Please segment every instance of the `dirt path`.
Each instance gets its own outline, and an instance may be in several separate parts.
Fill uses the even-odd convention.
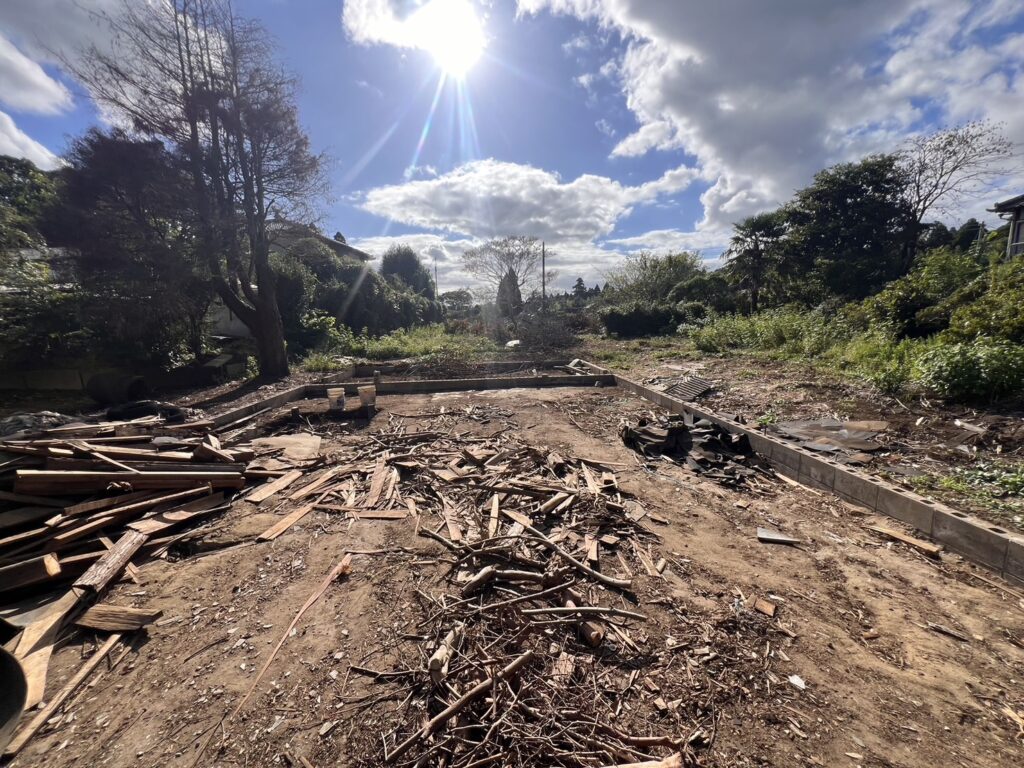
[[[663,540],[650,554],[669,561],[663,577],[637,572],[634,587],[649,621],[635,636],[650,670],[657,670],[665,699],[686,701],[679,709],[655,716],[651,728],[685,737],[696,732],[690,716],[706,701],[717,703],[703,715],[710,747],[697,750],[705,766],[1007,766],[1024,762],[1022,735],[1001,708],[1024,709],[1024,601],[982,580],[991,576],[949,554],[938,564],[863,529],[875,520],[830,497],[780,484],[761,494],[726,491],[663,461],[644,469],[615,436],[619,417],[648,409],[645,403],[612,389],[560,389],[381,398],[371,431],[386,423],[388,408],[406,415],[485,404],[513,411],[512,419],[459,423],[458,429],[485,435],[507,427],[528,442],[575,456],[616,463],[619,485],[668,523],[654,527]],[[61,722],[35,739],[13,765],[79,766],[300,765],[366,765],[380,763],[380,725],[401,706],[406,690],[350,673],[350,663],[386,672],[406,662],[418,632],[417,592],[450,593],[440,545],[415,535],[410,521],[348,520],[316,511],[273,543],[249,543],[284,511],[240,503],[213,525],[207,539],[240,545],[172,562],[157,561],[141,568],[142,584],[120,583],[111,601],[164,610],[164,617],[135,652],[81,693]],[[330,588],[299,624],[238,719],[220,724],[247,689],[291,618],[345,550],[377,552],[353,556],[353,575]],[[53,691],[79,667],[84,649],[76,643],[61,648],[50,671]],[[695,666],[673,649],[681,636],[707,637],[710,655]],[[798,548],[757,543],[756,527],[776,528],[804,541]],[[777,622],[750,611],[759,596],[778,604]],[[637,695],[625,708],[650,712],[652,695]],[[928,628],[929,622],[947,626],[967,637],[963,642]],[[210,748],[197,762],[197,747],[212,733]],[[793,674],[805,681],[804,690],[787,681]]]

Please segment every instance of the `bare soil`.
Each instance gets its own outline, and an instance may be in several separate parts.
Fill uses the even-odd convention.
[[[1024,733],[1002,709],[1024,710],[1024,594],[951,554],[936,562],[864,529],[870,523],[896,523],[863,514],[832,497],[780,483],[745,492],[722,489],[668,462],[643,463],[617,439],[618,419],[650,409],[647,404],[611,388],[481,392],[378,398],[379,415],[363,429],[330,428],[326,447],[365,439],[387,425],[391,414],[421,426],[430,414],[475,406],[498,407],[514,414],[488,423],[466,417],[454,430],[484,436],[506,429],[530,444],[615,464],[619,485],[668,523],[654,527],[663,540],[650,554],[669,563],[662,576],[635,573],[636,606],[649,620],[632,631],[640,652],[608,670],[605,697],[623,697],[621,727],[686,738],[703,729],[699,759],[704,766],[1006,766],[1024,763]],[[408,690],[400,683],[375,681],[348,669],[351,663],[387,672],[415,660],[422,604],[419,594],[456,594],[441,545],[415,534],[411,520],[349,520],[316,510],[274,542],[254,543],[255,536],[292,507],[241,502],[206,528],[202,552],[186,552],[141,566],[141,585],[123,581],[111,592],[111,602],[163,610],[165,616],[118,666],[93,678],[60,719],[30,742],[13,766],[186,766],[381,765],[381,733],[401,715]],[[346,550],[355,553],[351,577],[332,585],[298,624],[240,717],[224,723],[296,612]],[[764,393],[745,409],[792,402],[794,413],[815,413],[846,397],[843,391],[780,387]],[[98,640],[79,633],[55,654],[47,691],[55,691],[76,671]],[[660,684],[663,698],[685,703],[662,714],[652,707],[653,692],[626,684],[631,666]],[[794,547],[758,543],[757,526],[781,530],[803,541]],[[705,642],[711,654],[693,664],[677,648],[682,639],[686,648]],[[732,384],[743,380],[736,369],[715,362],[712,377]],[[750,610],[758,597],[778,604],[773,621]],[[729,388],[712,405],[723,410],[742,393]],[[929,628],[929,622],[952,628],[967,639],[959,640]],[[810,392],[800,403],[785,392]]]
[[[1011,404],[972,407],[923,398],[902,400],[882,394],[868,384],[805,363],[750,355],[708,356],[683,347],[678,343],[645,345],[605,340],[592,345],[584,352],[612,358],[608,363],[597,362],[654,387],[665,386],[693,374],[713,381],[714,389],[698,399],[697,404],[719,412],[740,415],[752,426],[802,419],[885,420],[890,427],[876,438],[884,447],[865,468],[892,481],[998,524],[1024,532],[1024,498],[977,476],[991,466],[1024,475],[1024,411]]]

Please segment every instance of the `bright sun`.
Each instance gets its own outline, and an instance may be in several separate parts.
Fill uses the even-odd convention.
[[[463,77],[480,57],[486,44],[483,31],[470,0],[431,0],[408,19],[408,27],[413,34],[416,46],[428,51],[442,70],[450,76]]]

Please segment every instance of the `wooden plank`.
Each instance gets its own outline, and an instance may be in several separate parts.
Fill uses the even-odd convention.
[[[65,685],[33,719],[15,735],[4,751],[4,757],[14,757],[60,708],[65,702],[119,643],[122,637],[120,633],[113,633],[100,648],[75,674]]]
[[[47,554],[0,568],[0,592],[51,581],[60,576],[61,568],[59,561],[55,555]]]
[[[224,502],[224,493],[218,493],[181,506],[172,510],[161,512],[157,514],[128,524],[129,529],[152,536],[185,522],[210,514]]]
[[[461,528],[458,523],[454,507],[450,501],[443,494],[437,494],[442,502],[442,507],[443,515],[451,541],[460,543],[463,539],[463,534]]]
[[[378,502],[383,489],[387,474],[387,468],[386,463],[387,457],[387,453],[378,457],[371,481],[371,486],[364,504],[367,507],[374,507]]]
[[[17,470],[15,485],[17,491],[43,491],[59,494],[73,494],[102,491],[113,483],[123,483],[135,490],[146,490],[169,489],[208,484],[216,488],[241,488],[244,484],[244,477],[238,472],[145,472],[129,475],[119,472]]]
[[[325,492],[316,500],[302,506],[280,520],[258,536],[257,541],[269,541],[275,539],[304,517],[317,506],[319,505],[329,492]]]
[[[132,530],[128,530],[118,539],[113,548],[109,550],[78,579],[73,583],[75,588],[101,592],[117,577],[142,546],[149,538],[147,534]]]
[[[162,611],[155,609],[143,609],[100,603],[93,606],[75,620],[75,625],[107,632],[125,632],[137,630],[159,619],[162,615]]]
[[[204,442],[197,446],[193,452],[192,457],[193,461],[213,461],[230,464],[235,461],[233,455],[224,450]]]
[[[269,498],[275,494],[285,489],[304,475],[301,470],[295,469],[271,482],[258,487],[251,493],[245,497],[247,501],[257,504]]]
[[[904,543],[931,558],[939,558],[940,554],[944,548],[942,545],[937,545],[914,537],[896,530],[880,525],[870,525],[865,528],[887,537]]]
[[[59,599],[50,605],[50,610],[26,627],[19,638],[14,654],[21,664],[25,675],[28,688],[25,705],[26,710],[36,707],[43,698],[49,661],[57,635],[68,614],[72,612],[78,604],[79,598],[74,591],[70,590]]]
[[[65,517],[72,517],[96,511],[100,511],[123,503],[139,501],[155,495],[147,491],[138,491],[125,494],[110,496],[99,499],[83,502],[65,507],[61,514]]]
[[[335,467],[326,470],[310,483],[292,493],[289,497],[290,500],[299,500],[314,493],[318,489],[338,475],[343,468],[341,467]]]
[[[498,494],[494,494],[491,499],[490,512],[488,526],[488,535],[491,539],[497,535],[499,521],[499,514],[500,506]]]

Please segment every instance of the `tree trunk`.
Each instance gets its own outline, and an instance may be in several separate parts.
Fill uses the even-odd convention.
[[[265,259],[259,259],[257,264],[258,300],[255,309],[255,323],[252,329],[258,349],[260,375],[262,378],[275,379],[289,376],[288,359],[282,319],[276,293],[276,276]]]

